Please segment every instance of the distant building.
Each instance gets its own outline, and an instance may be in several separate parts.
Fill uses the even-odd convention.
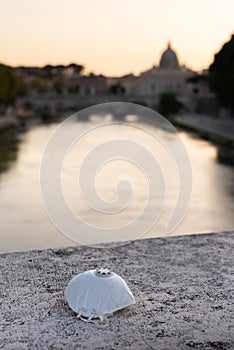
[[[178,59],[177,54],[172,48],[169,42],[167,47],[161,55],[159,61],[159,65],[154,65],[149,69],[136,76],[132,74],[116,78],[112,78],[101,75],[90,74],[89,76],[83,75],[83,66],[72,64],[65,66],[52,66],[48,65],[42,68],[34,67],[20,67],[16,68],[17,73],[23,76],[28,86],[28,96],[20,100],[19,104],[25,103],[35,108],[49,107],[63,110],[70,109],[76,110],[84,107],[103,102],[118,101],[134,102],[157,109],[161,92],[172,91],[176,93],[178,99],[186,111],[212,114],[217,107],[214,95],[210,92],[206,78],[207,74],[200,75],[180,63]]]
[[[177,93],[180,101],[187,106],[191,104],[192,85],[187,82],[187,79],[197,73],[187,68],[183,65],[180,65],[175,51],[171,49],[171,45],[169,42],[166,50],[162,54],[158,66],[155,65],[150,69],[137,76],[130,75],[125,77],[120,78],[121,83],[124,88],[126,95],[130,96],[135,99],[150,105],[157,106],[159,99],[161,93],[165,91],[173,91]]]

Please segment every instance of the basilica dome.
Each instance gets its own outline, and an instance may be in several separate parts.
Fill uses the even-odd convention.
[[[179,68],[179,66],[177,56],[175,52],[171,49],[171,46],[169,42],[167,48],[162,55],[160,61],[160,68]]]

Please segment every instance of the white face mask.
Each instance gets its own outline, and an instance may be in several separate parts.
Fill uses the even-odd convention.
[[[69,283],[65,291],[65,297],[71,309],[77,313],[77,317],[87,322],[94,322],[100,326],[106,326],[108,323],[107,317],[116,311],[136,303],[133,296],[125,281],[118,275],[106,269],[100,268],[102,269],[91,270],[75,276]]]

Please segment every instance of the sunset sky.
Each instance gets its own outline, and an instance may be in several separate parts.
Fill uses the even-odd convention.
[[[168,39],[172,42],[172,46],[178,54],[180,62],[197,71],[207,67],[212,62],[214,53],[218,51],[224,42],[228,40],[234,31],[234,0],[228,0],[6,0],[0,0],[0,7],[0,62],[15,66],[24,65],[67,64],[73,62],[84,64],[87,72],[102,73],[111,76],[118,76],[131,72],[138,73],[157,63],[162,52],[166,47]]]

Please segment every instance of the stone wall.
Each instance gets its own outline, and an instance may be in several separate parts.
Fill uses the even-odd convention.
[[[0,349],[115,349],[162,349],[166,350],[213,349],[234,349],[233,288],[233,249],[234,237],[233,232],[139,240],[114,249],[108,248],[98,249],[82,246],[69,248],[4,254],[1,256],[1,294],[2,295]],[[86,323],[77,319],[66,303],[64,297],[64,290],[70,279],[77,274],[100,266],[108,267],[126,280],[136,299],[136,305],[115,313],[110,319],[108,328],[99,329],[93,324]]]

